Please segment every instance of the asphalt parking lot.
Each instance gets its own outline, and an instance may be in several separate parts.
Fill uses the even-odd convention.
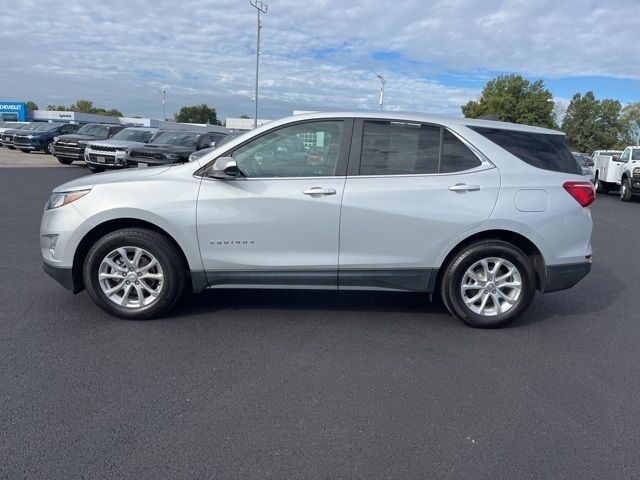
[[[638,249],[640,234],[640,202],[622,203],[614,195],[599,196],[592,208],[595,223],[593,272],[572,290],[537,296],[530,311],[510,328],[490,331],[471,329],[449,316],[441,305],[414,294],[348,293],[283,291],[213,292],[195,296],[164,319],[142,322],[123,321],[106,315],[95,307],[84,292],[74,297],[41,271],[38,234],[41,210],[53,186],[89,172],[80,167],[5,168],[17,160],[0,148],[1,242],[0,267],[0,478],[528,478],[638,478],[640,470],[640,310],[638,306]],[[34,161],[57,163],[51,156],[17,153]]]

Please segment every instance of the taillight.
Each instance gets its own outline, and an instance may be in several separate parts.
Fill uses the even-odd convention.
[[[583,207],[588,207],[594,201],[595,197],[595,193],[594,186],[590,182],[578,181],[568,181],[563,184],[563,188]]]

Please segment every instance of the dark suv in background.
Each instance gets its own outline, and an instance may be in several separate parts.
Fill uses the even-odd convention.
[[[84,161],[84,151],[87,143],[93,140],[102,140],[110,138],[120,131],[127,127],[123,125],[99,124],[86,124],[75,133],[55,137],[53,144],[53,155],[55,155],[59,162],[66,165],[70,164],[75,160],[79,160]]]
[[[127,152],[125,159],[127,166],[132,167],[145,167],[150,166],[183,163],[188,162],[189,157],[193,152],[214,146],[218,142],[227,135],[222,133],[183,131],[176,131],[168,130],[160,132],[145,146],[130,148]]]
[[[16,148],[26,153],[33,151],[41,150],[46,153],[53,154],[53,140],[57,135],[71,134],[79,130],[82,125],[65,123],[44,123],[34,130],[30,131],[19,130],[14,134],[13,143]]]
[[[13,128],[5,129],[1,136],[2,146],[13,150],[15,147],[13,144],[13,139],[15,134],[19,132],[33,131],[47,124],[39,122],[32,122],[27,124]]]

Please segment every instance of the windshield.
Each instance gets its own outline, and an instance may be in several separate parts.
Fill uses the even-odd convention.
[[[61,127],[61,124],[57,123],[44,123],[36,130],[41,131],[51,131]]]
[[[126,128],[113,135],[112,139],[145,143],[148,142],[154,133],[154,130],[145,130]]]
[[[191,132],[167,131],[160,133],[155,137],[151,143],[156,144],[167,144],[192,147],[196,145],[198,134]]]
[[[80,135],[102,135],[107,136],[107,127],[102,125],[91,124],[87,124],[80,128],[76,133]]]
[[[34,123],[36,122],[25,125],[26,126],[22,127],[22,130],[35,130],[44,125],[46,125],[47,124],[39,123]]]
[[[576,160],[582,167],[586,167],[588,166],[585,159],[584,158],[581,154],[577,153],[573,153],[573,155]]]

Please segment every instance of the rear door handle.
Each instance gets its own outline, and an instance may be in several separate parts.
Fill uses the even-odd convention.
[[[472,191],[477,191],[481,189],[481,185],[472,185],[464,184],[460,183],[462,184],[457,184],[449,187],[450,192],[451,191],[459,192]]]
[[[332,195],[336,195],[336,191],[335,189],[331,189],[319,187],[313,187],[305,190],[302,192],[306,195],[315,196]]]

